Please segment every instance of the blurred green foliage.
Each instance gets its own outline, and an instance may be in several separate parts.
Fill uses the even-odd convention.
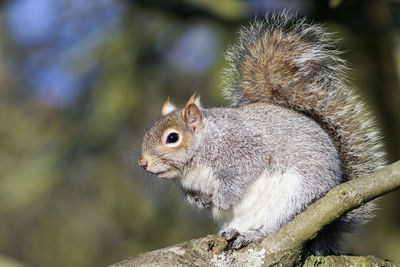
[[[215,232],[216,226],[207,213],[195,211],[185,203],[180,192],[171,181],[162,181],[145,173],[137,167],[142,135],[147,125],[159,116],[163,101],[169,96],[178,104],[182,104],[194,92],[200,93],[206,106],[224,105],[219,92],[223,85],[222,74],[224,66],[223,52],[229,43],[234,41],[238,27],[253,17],[258,7],[251,1],[203,1],[192,0],[179,2],[137,1],[119,1],[122,5],[120,23],[102,39],[90,51],[76,54],[68,64],[78,78],[82,76],[83,84],[75,101],[66,105],[52,105],[35,95],[33,85],[28,82],[21,68],[24,64],[24,56],[35,52],[36,46],[23,49],[12,37],[3,17],[0,32],[0,252],[0,266],[103,266],[137,254]],[[399,7],[384,1],[321,1],[312,8],[300,12],[307,13],[343,37],[343,47],[354,71],[355,81],[362,93],[375,110],[383,127],[391,160],[400,159],[398,102],[400,97],[398,83],[399,55]],[[396,204],[400,200],[399,193],[382,198],[380,217],[369,225],[366,232],[348,241],[354,253],[369,253],[384,258],[399,260],[400,242],[400,214]],[[184,62],[186,55],[179,44],[184,36],[191,36],[193,28],[195,33],[216,37],[207,40],[214,50],[206,67],[192,70],[182,67],[179,62]],[[360,27],[356,20],[361,18],[369,22]],[[351,16],[357,7],[361,10],[359,16]],[[6,2],[1,5],[1,14],[5,14]],[[89,79],[84,75],[93,70]],[[175,49],[178,54],[170,54]],[[381,17],[375,16],[378,11]]]

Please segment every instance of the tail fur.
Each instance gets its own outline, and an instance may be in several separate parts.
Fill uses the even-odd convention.
[[[257,21],[250,26],[241,30],[238,42],[228,50],[227,59],[231,67],[226,71],[228,83],[224,92],[227,98],[233,101],[233,106],[239,106],[250,103],[261,102],[275,103],[297,111],[311,117],[318,122],[331,137],[339,151],[343,168],[345,179],[351,179],[383,167],[385,163],[385,157],[379,132],[375,126],[372,118],[347,80],[347,69],[344,61],[339,57],[340,53],[336,48],[336,42],[332,39],[332,34],[326,33],[323,27],[310,24],[303,19],[299,19],[287,12],[283,12],[276,15],[268,16],[265,20]],[[340,253],[337,242],[344,231],[351,231],[355,225],[364,223],[371,218],[374,207],[373,203],[369,203],[348,213],[323,231],[315,241],[311,243],[311,249],[315,254]]]
[[[322,125],[334,141],[340,152],[343,168],[347,179],[351,179],[380,168],[386,163],[379,131],[376,128],[371,116],[359,99],[347,80],[345,61],[339,57],[340,52],[335,48],[336,43],[332,38],[332,34],[326,33],[323,27],[307,23],[304,19],[297,19],[286,11],[275,15],[270,16],[264,20],[254,22],[250,27],[242,29],[237,44],[231,47],[227,55],[227,59],[230,64],[227,74],[228,85],[224,92],[228,99],[232,100],[234,106],[257,102],[269,102],[285,106],[303,113],[311,117]]]

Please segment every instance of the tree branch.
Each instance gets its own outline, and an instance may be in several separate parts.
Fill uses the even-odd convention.
[[[332,189],[328,194],[311,205],[307,209],[277,231],[263,239],[255,242],[240,250],[234,251],[228,250],[228,244],[223,238],[213,235],[189,241],[166,248],[145,253],[113,265],[118,267],[139,266],[143,265],[150,266],[184,266],[188,265],[193,266],[239,266],[291,266],[302,263],[306,266],[312,266],[324,263],[329,263],[333,266],[346,262],[356,264],[367,263],[371,266],[400,266],[400,264],[381,260],[371,256],[365,257],[336,256],[322,257],[309,256],[305,250],[305,243],[316,236],[324,226],[329,224],[347,212],[352,210],[373,199],[400,188],[400,160],[379,170],[342,184]]]

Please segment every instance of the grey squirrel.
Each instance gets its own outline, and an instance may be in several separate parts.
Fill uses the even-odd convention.
[[[162,178],[175,179],[184,192],[189,202],[196,207],[210,209],[221,227],[220,234],[229,241],[235,250],[278,229],[338,184],[382,167],[385,162],[379,131],[375,127],[372,119],[347,81],[345,63],[340,57],[331,34],[326,33],[323,27],[311,24],[287,12],[282,12],[255,22],[250,26],[241,30],[239,40],[228,50],[227,57],[230,67],[227,71],[227,85],[224,92],[227,98],[232,101],[231,107],[203,108],[197,95],[193,95],[182,109],[176,108],[168,99],[162,109],[162,116],[145,132],[139,165]],[[352,231],[373,216],[373,203],[366,204],[348,213],[324,229],[309,245],[311,252],[316,255],[339,254],[343,252],[340,242],[343,233]]]

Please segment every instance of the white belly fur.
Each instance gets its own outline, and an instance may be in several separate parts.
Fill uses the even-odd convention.
[[[205,166],[197,166],[189,170],[184,177],[180,178],[179,181],[183,188],[201,192],[209,194],[213,194],[216,188],[217,188],[218,182],[215,176],[210,168]]]
[[[223,224],[220,226],[224,229],[229,228],[233,228],[241,232],[252,230],[258,230],[266,234],[275,231],[284,224],[293,213],[294,200],[293,196],[298,193],[301,177],[293,171],[288,171],[283,174],[277,175],[272,175],[265,172],[257,178],[257,179],[248,189],[239,201],[233,207],[226,211],[220,211],[213,209],[213,216]]]

